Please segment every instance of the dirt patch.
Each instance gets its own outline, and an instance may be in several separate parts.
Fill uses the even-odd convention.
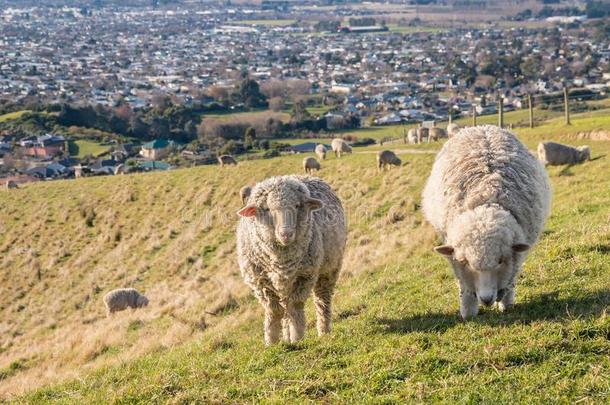
[[[589,139],[595,141],[610,141],[610,131],[604,130],[595,130],[597,131],[585,132],[579,132],[571,136],[571,138],[579,139]]]

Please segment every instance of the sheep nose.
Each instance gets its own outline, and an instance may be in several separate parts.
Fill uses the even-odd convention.
[[[295,231],[294,230],[286,229],[280,229],[278,232],[278,238],[281,243],[285,244],[290,242],[294,239],[295,235]]]
[[[495,300],[495,297],[492,295],[488,296],[482,296],[481,295],[480,300],[485,306],[489,306],[493,304]]]

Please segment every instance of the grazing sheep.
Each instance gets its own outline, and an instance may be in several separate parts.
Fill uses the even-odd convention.
[[[420,144],[424,141],[423,140],[428,138],[429,134],[429,129],[427,128],[421,127],[417,129],[417,143]]]
[[[252,188],[250,187],[252,186],[245,185],[247,186],[243,186],[240,190],[239,193],[242,203],[245,205],[251,193]]]
[[[344,153],[351,154],[352,150],[351,146],[347,144],[347,142],[342,139],[338,138],[334,138],[336,139],[333,139],[331,145],[333,152],[334,152],[336,157],[340,158]]]
[[[417,144],[418,142],[418,129],[416,128],[410,128],[407,134],[407,139],[409,144]]]
[[[590,159],[591,152],[589,146],[574,147],[554,142],[543,142],[538,145],[537,151],[539,160],[545,165],[555,165],[578,164]]]
[[[317,171],[321,169],[321,165],[320,164],[315,158],[310,156],[311,157],[305,157],[303,160],[303,168],[306,174],[312,174],[315,169]]]
[[[127,173],[127,168],[124,164],[120,164],[116,166],[114,170],[114,175],[125,174]]]
[[[18,184],[14,181],[12,180],[10,180],[6,182],[6,188],[7,190],[16,189],[18,188]]]
[[[461,129],[460,136],[450,139],[439,152],[424,190],[422,206],[426,218],[445,239],[445,245],[436,247],[436,251],[448,259],[459,282],[460,288],[460,313],[464,319],[476,315],[478,311],[478,301],[488,306],[497,301],[501,311],[513,305],[516,278],[526,257],[526,253],[536,242],[542,230],[550,209],[551,192],[547,174],[543,167],[520,141],[512,134],[495,126],[488,125]]]
[[[460,126],[458,124],[452,123],[450,124],[448,124],[447,129],[446,131],[449,138],[453,137],[453,136],[457,135],[458,131],[460,130]]]
[[[402,165],[401,159],[397,157],[393,151],[386,150],[378,152],[376,157],[378,169],[380,171],[385,168],[389,168],[391,165],[398,166]]]
[[[428,134],[428,142],[429,144],[431,140],[437,141],[442,138],[446,138],[447,137],[447,133],[444,129],[435,127],[429,129]]]
[[[218,161],[221,167],[222,167],[226,165],[237,165],[237,162],[233,156],[229,155],[222,155],[218,157]]]
[[[110,291],[106,294],[103,299],[106,307],[108,316],[115,312],[122,311],[128,308],[141,308],[147,306],[149,302],[148,298],[140,294],[135,288],[121,288]]]
[[[264,332],[266,345],[277,343],[283,323],[283,339],[288,342],[296,342],[303,337],[306,325],[305,321],[304,304],[313,290],[317,321],[317,329],[319,336],[331,331],[331,300],[342,262],[347,232],[344,213],[341,202],[329,185],[319,178],[292,175],[269,178],[254,186],[248,204],[238,212],[241,217],[237,227],[237,254],[242,276],[264,308],[265,312]]]
[[[327,149],[326,148],[323,144],[317,144],[315,148],[315,153],[318,157],[321,160],[325,160],[326,156]]]

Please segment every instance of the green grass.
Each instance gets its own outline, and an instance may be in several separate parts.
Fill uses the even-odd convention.
[[[96,157],[108,151],[109,147],[101,144],[97,142],[83,139],[81,140],[69,141],[69,149],[70,155],[78,158],[82,158],[88,155]]]
[[[20,117],[26,113],[31,112],[30,110],[20,110],[22,111],[18,111],[1,115],[0,116],[0,123],[3,122],[20,118]]]
[[[36,381],[36,370],[57,362],[57,377],[70,380],[32,390],[13,400],[30,403],[193,403],[306,403],[310,402],[381,403],[445,402],[470,403],[606,403],[610,398],[610,284],[610,230],[608,220],[610,201],[610,146],[609,142],[572,140],[573,133],[584,128],[610,128],[608,117],[576,117],[570,129],[553,121],[544,127],[516,130],[531,150],[543,139],[591,145],[594,159],[579,166],[549,168],[554,191],[553,210],[541,239],[529,256],[517,286],[517,305],[505,314],[486,309],[473,321],[463,322],[458,317],[458,290],[448,264],[431,250],[439,241],[419,210],[421,190],[434,159],[434,154],[401,154],[405,165],[378,175],[372,153],[326,159],[319,175],[330,182],[344,202],[350,231],[343,271],[335,300],[333,333],[320,339],[314,335],[312,303],[307,304],[309,331],[302,343],[264,348],[262,336],[262,311],[241,280],[235,263],[234,234],[239,187],[272,175],[301,172],[302,155],[243,162],[232,168],[202,167],[168,172],[32,184],[13,193],[0,193],[0,208],[5,215],[0,240],[0,268],[5,288],[0,295],[0,319],[10,319],[11,347],[0,353],[0,371],[28,352],[28,369],[11,370],[0,384],[0,393],[26,385],[34,388],[54,381],[43,373]],[[93,282],[103,291],[115,285],[130,285],[151,293],[151,306],[143,311],[102,319],[101,292],[91,292]],[[31,280],[35,261],[43,267],[43,284]],[[66,334],[67,348],[46,338],[54,333]],[[81,207],[95,207],[91,226],[87,225]],[[15,312],[15,306],[26,301],[27,311]],[[216,300],[229,292],[234,300]],[[50,263],[59,254],[66,256],[60,262]],[[204,316],[206,329],[198,328]]]

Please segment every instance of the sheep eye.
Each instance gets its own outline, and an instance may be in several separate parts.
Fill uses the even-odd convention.
[[[498,262],[498,264],[503,264],[504,260],[503,258],[500,258]]]

